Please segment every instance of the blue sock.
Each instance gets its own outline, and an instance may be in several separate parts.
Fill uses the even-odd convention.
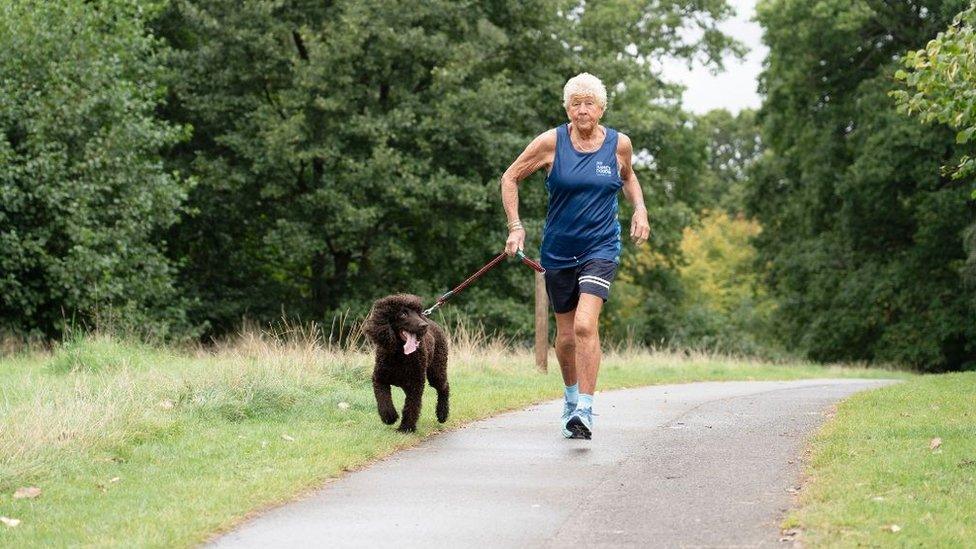
[[[577,408],[592,408],[593,402],[593,395],[584,394],[580,393],[579,395],[579,399],[577,404]]]
[[[577,404],[579,395],[578,383],[571,386],[565,386],[564,393],[566,403]]]

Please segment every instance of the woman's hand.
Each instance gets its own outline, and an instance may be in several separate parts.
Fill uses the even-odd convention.
[[[632,240],[636,245],[640,245],[648,240],[650,231],[647,215],[647,209],[638,207],[632,216],[630,234]]]
[[[515,255],[516,251],[524,248],[525,232],[524,228],[518,228],[510,230],[505,247],[505,253],[510,257]]]

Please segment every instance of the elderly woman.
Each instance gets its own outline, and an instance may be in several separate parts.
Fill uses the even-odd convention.
[[[564,105],[569,122],[536,137],[505,172],[501,181],[501,192],[509,230],[505,251],[511,256],[524,246],[525,232],[518,215],[518,183],[541,168],[547,169],[548,206],[541,247],[541,263],[546,269],[546,289],[557,319],[556,352],[565,386],[565,405],[561,421],[563,437],[591,439],[593,429],[592,408],[601,356],[598,322],[603,303],[607,300],[618,264],[621,246],[617,194],[621,188],[635,208],[630,227],[630,237],[639,246],[649,237],[649,225],[641,188],[632,167],[633,146],[628,136],[599,124],[608,102],[605,87],[597,77],[583,72],[568,81],[563,90]]]

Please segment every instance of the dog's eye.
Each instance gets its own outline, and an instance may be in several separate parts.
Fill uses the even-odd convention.
[[[400,318],[404,318],[408,316],[408,315],[407,311],[401,311],[399,315]]]

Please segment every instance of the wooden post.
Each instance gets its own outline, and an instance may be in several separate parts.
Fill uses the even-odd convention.
[[[548,300],[545,285],[544,275],[535,271],[535,355],[537,368],[543,373],[547,373],[548,345]]]

